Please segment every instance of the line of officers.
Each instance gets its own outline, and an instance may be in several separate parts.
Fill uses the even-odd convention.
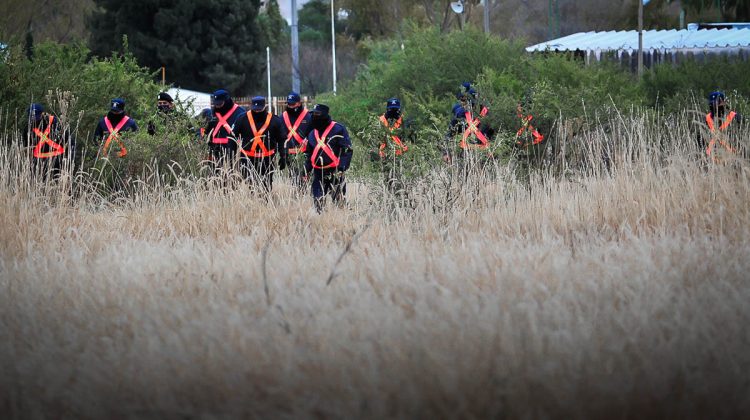
[[[288,95],[286,108],[280,116],[270,113],[264,96],[253,97],[249,111],[235,103],[227,90],[219,89],[211,95],[211,109],[204,110],[205,125],[201,127],[199,136],[208,146],[209,160],[218,174],[237,163],[244,177],[270,193],[275,169],[288,169],[295,185],[301,189],[310,184],[316,207],[320,210],[326,196],[330,195],[334,202],[342,202],[346,194],[345,174],[350,166],[353,154],[352,142],[345,126],[333,120],[328,105],[316,104],[310,111],[304,106],[298,93],[292,92]],[[452,116],[442,149],[444,162],[453,162],[455,150],[463,151],[488,148],[494,129],[480,121],[488,112],[488,107],[479,101],[476,90],[466,81],[451,111]],[[42,104],[32,104],[29,110],[29,123],[23,135],[30,142],[35,170],[48,174],[59,171],[65,159],[74,155],[75,139],[66,131],[62,130],[55,116],[44,112]],[[111,101],[109,113],[101,118],[94,132],[94,141],[100,145],[99,156],[110,158],[126,158],[128,151],[121,133],[138,131],[138,125],[125,111],[125,101],[119,97]],[[724,92],[716,91],[708,96],[709,111],[706,116],[707,140],[701,140],[699,145],[709,159],[716,161],[716,149],[724,149],[728,154],[736,152],[723,135],[732,123],[742,120],[740,115],[727,109]],[[399,98],[391,98],[386,103],[386,109],[379,119],[385,131],[375,157],[384,162],[396,159],[410,149],[402,136],[409,121],[403,120]],[[518,114],[521,124],[516,136],[516,146],[523,147],[540,144],[545,138],[532,124],[532,116],[525,113],[519,104]],[[163,116],[174,110],[174,101],[164,92],[158,96],[157,106]],[[153,122],[148,123],[148,134],[156,134]]]
[[[204,126],[200,128],[199,136],[208,146],[208,160],[218,174],[223,174],[226,169],[238,167],[244,177],[267,192],[272,190],[274,171],[288,169],[293,182],[300,190],[310,185],[316,208],[321,209],[326,196],[330,195],[334,202],[342,203],[346,194],[346,181],[345,174],[350,167],[354,151],[351,139],[344,124],[334,121],[326,104],[316,104],[310,111],[305,107],[298,92],[291,92],[287,97],[286,108],[280,116],[271,113],[264,96],[253,97],[249,111],[235,103],[227,89],[220,89],[211,94],[211,109],[203,109]],[[75,140],[68,131],[63,131],[54,115],[45,113],[42,104],[32,104],[29,110],[29,125],[23,134],[31,143],[36,170],[46,174],[59,172],[66,156],[74,156]],[[127,157],[128,149],[122,134],[139,130],[138,123],[126,113],[125,99],[116,98],[111,101],[109,112],[99,120],[94,133],[94,142],[99,145],[99,156],[111,159]],[[473,115],[471,97],[476,92],[467,87],[457,95],[459,101],[453,107],[451,121],[446,139],[461,135],[460,148],[467,149],[488,147],[491,136]],[[377,158],[383,161],[403,155],[409,150],[402,133],[410,123],[402,119],[400,99],[391,97],[386,103],[386,111],[378,118],[385,131],[382,141],[376,152]],[[157,106],[162,116],[168,116],[174,109],[174,101],[165,91],[158,95]],[[447,142],[443,148],[445,161],[450,163],[454,144]],[[148,133],[154,135],[157,129],[152,121],[148,123]],[[487,115],[484,106],[480,115]]]

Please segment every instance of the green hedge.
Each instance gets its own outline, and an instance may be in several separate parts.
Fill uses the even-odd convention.
[[[405,115],[412,120],[417,139],[405,161],[423,168],[439,156],[438,147],[443,141],[455,96],[463,81],[472,81],[492,112],[483,120],[497,129],[500,153],[508,155],[519,122],[515,109],[522,102],[542,132],[554,141],[553,124],[560,119],[594,121],[593,116],[615,111],[622,112],[656,108],[660,111],[678,114],[687,108],[705,112],[705,95],[718,88],[727,92],[731,105],[743,113],[750,111],[750,78],[746,77],[747,63],[728,59],[683,62],[677,66],[663,64],[647,71],[642,81],[626,69],[604,62],[588,66],[565,55],[526,54],[521,43],[503,40],[472,29],[444,34],[436,29],[406,28],[403,45],[397,40],[369,41],[361,45],[369,57],[353,81],[341,87],[339,95],[325,94],[318,97],[318,102],[330,104],[334,118],[347,125],[357,148],[353,169],[361,173],[378,168],[368,161],[384,134],[376,118],[383,112],[386,99],[392,96],[401,97]],[[148,121],[155,119],[154,99],[160,88],[151,72],[140,66],[131,55],[116,56],[103,60],[93,58],[85,46],[46,44],[36,46],[33,61],[28,60],[19,47],[11,47],[0,65],[0,97],[5,111],[21,118],[30,102],[39,100],[73,123],[80,122],[78,133],[79,143],[95,153],[97,145],[90,141],[97,120],[106,113],[111,97],[124,97],[128,103],[128,111],[144,130]],[[201,147],[189,131],[181,129],[163,129],[153,138],[142,132],[132,136],[131,173],[147,165],[169,165],[172,160],[193,172],[201,155]],[[183,115],[176,126],[196,124]]]
[[[139,65],[132,55],[113,56],[103,60],[92,56],[88,48],[81,44],[64,45],[52,43],[43,43],[35,46],[33,59],[29,60],[20,48],[10,47],[5,60],[0,63],[0,102],[17,127],[23,126],[29,104],[36,102],[44,103],[46,109],[58,115],[64,124],[69,124],[77,139],[79,155],[77,159],[85,171],[92,168],[100,143],[92,137],[98,120],[108,112],[111,98],[118,97],[125,98],[127,114],[136,120],[141,130],[138,134],[125,135],[129,150],[128,165],[133,173],[139,173],[148,165],[153,168],[157,164],[165,173],[173,160],[182,167],[192,170],[201,154],[196,150],[195,139],[187,129],[176,129],[165,126],[156,114],[156,97],[162,86],[154,82],[155,76],[151,71]],[[185,127],[194,125],[184,112],[178,112],[177,121],[170,124]],[[160,127],[156,136],[148,136],[146,129],[149,121],[153,121]]]

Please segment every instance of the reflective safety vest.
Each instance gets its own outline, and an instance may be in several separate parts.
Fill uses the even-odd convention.
[[[263,140],[263,137],[269,126],[273,115],[268,111],[266,119],[262,127],[258,130],[255,125],[251,112],[247,112],[247,116],[253,135],[253,141],[249,150],[241,149],[239,150],[246,156],[256,158],[263,158],[272,156],[275,152],[275,149],[268,150]]]
[[[120,147],[120,151],[118,152],[117,156],[121,158],[125,157],[127,154],[127,150],[124,144],[120,138],[119,133],[123,126],[128,122],[130,118],[128,116],[124,116],[120,122],[114,129],[109,119],[105,115],[104,120],[105,124],[109,133],[107,138],[104,143],[102,151],[102,156],[107,156],[109,149],[110,144],[113,139],[116,140]]]
[[[463,133],[462,139],[459,146],[463,149],[483,149],[489,147],[489,142],[485,135],[479,130],[480,119],[474,118],[469,111],[465,111],[465,115],[467,126]],[[480,144],[471,144],[467,143],[467,139],[472,135],[479,140]]]
[[[340,159],[336,156],[331,148],[326,141],[330,132],[337,122],[332,121],[327,128],[326,128],[321,136],[316,128],[314,131],[314,135],[316,140],[316,145],[312,153],[311,159],[312,167],[316,169],[324,169],[335,168],[339,165]],[[323,165],[323,157],[320,156],[322,151],[332,161],[327,165]]]
[[[385,115],[381,115],[380,118],[381,123],[391,132],[390,137],[395,144],[396,148],[395,153],[398,156],[402,155],[404,152],[408,151],[408,147],[404,145],[401,139],[398,136],[391,134],[396,130],[400,128],[402,123],[402,118],[400,117],[394,122],[393,126],[389,126],[388,120],[385,117]],[[385,150],[387,146],[387,138],[380,144],[379,150],[379,154],[382,158],[386,156]]]
[[[714,119],[711,113],[706,114],[706,122],[711,134],[711,138],[706,149],[706,155],[716,161],[716,157],[712,156],[713,148],[717,142],[731,153],[735,153],[737,151],[729,145],[723,138],[717,138],[717,131]],[[718,132],[724,132],[730,125],[736,116],[736,112],[732,111],[727,116],[723,123],[718,128]]]
[[[33,156],[36,158],[42,159],[54,157],[63,154],[65,151],[64,147],[58,143],[50,139],[49,137],[54,120],[54,116],[50,115],[48,125],[43,132],[38,128],[33,129],[34,134],[40,139],[33,150]],[[47,152],[42,152],[42,149],[46,143],[52,150]]]
[[[525,116],[523,114],[520,105],[517,110],[517,114],[521,121],[521,126],[515,135],[517,139],[516,144],[520,146],[529,146],[519,138],[527,131],[533,136],[532,145],[537,145],[543,141],[544,137],[531,123],[533,116],[529,114]]]
[[[218,121],[215,127],[211,136],[211,142],[215,144],[228,144],[230,138],[226,137],[217,137],[217,136],[223,127],[227,130],[227,135],[234,135],[233,131],[231,127],[227,122],[229,117],[235,112],[239,105],[234,104],[232,108],[223,116],[217,112],[215,113]]]
[[[308,113],[308,109],[304,108],[293,125],[291,122],[287,111],[283,111],[283,119],[288,131],[286,142],[287,146],[293,138],[297,143],[299,147],[288,148],[288,153],[293,154],[304,153],[306,150],[307,140],[300,135],[297,131]]]

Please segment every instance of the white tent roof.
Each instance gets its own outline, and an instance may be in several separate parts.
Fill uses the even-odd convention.
[[[651,30],[643,31],[643,51],[680,52],[750,48],[750,28],[730,28],[732,29],[670,30]],[[581,32],[557,39],[537,44],[525,49],[529,52],[558,51],[592,51],[597,52],[612,51],[632,53],[638,49],[638,31]]]
[[[192,101],[192,106],[188,108],[193,115],[198,115],[203,108],[210,108],[210,100],[211,94],[178,88],[171,88],[167,91],[175,101],[179,101],[185,103]]]

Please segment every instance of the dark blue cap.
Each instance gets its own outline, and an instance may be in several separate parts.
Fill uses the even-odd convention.
[[[173,98],[166,92],[160,92],[158,96],[158,101],[166,101],[172,103],[174,102]]]
[[[287,104],[295,104],[301,102],[301,98],[299,94],[293,91],[288,94],[287,99]]]
[[[466,81],[462,83],[462,85],[465,89],[465,90],[469,91],[471,88],[471,83],[467,81]]]
[[[33,116],[35,120],[36,119],[41,119],[42,114],[44,110],[43,106],[38,103],[34,103],[30,105],[28,112],[29,117]]]
[[[211,97],[211,101],[212,105],[217,105],[222,104],[226,101],[230,100],[230,95],[228,91],[224,89],[219,89],[214,92]]]
[[[121,98],[116,98],[111,100],[111,106],[110,110],[116,112],[123,112],[125,109],[125,100]]]
[[[465,118],[465,114],[466,112],[464,108],[459,104],[455,104],[452,109],[452,111],[453,115],[457,118]]]
[[[723,92],[719,91],[714,91],[708,96],[708,100],[709,104],[713,104],[721,100],[725,100],[725,95]]]
[[[328,106],[323,104],[316,104],[313,109],[313,113],[316,114],[320,113],[319,114],[327,116],[329,114],[329,110],[330,110]]]
[[[456,94],[456,98],[460,100],[466,98],[466,92],[462,91],[458,91]]]
[[[399,99],[394,97],[387,100],[386,109],[399,109],[401,108],[401,104]]]
[[[251,109],[253,111],[261,111],[265,109],[266,105],[266,101],[265,97],[261,96],[256,96],[252,98]]]

